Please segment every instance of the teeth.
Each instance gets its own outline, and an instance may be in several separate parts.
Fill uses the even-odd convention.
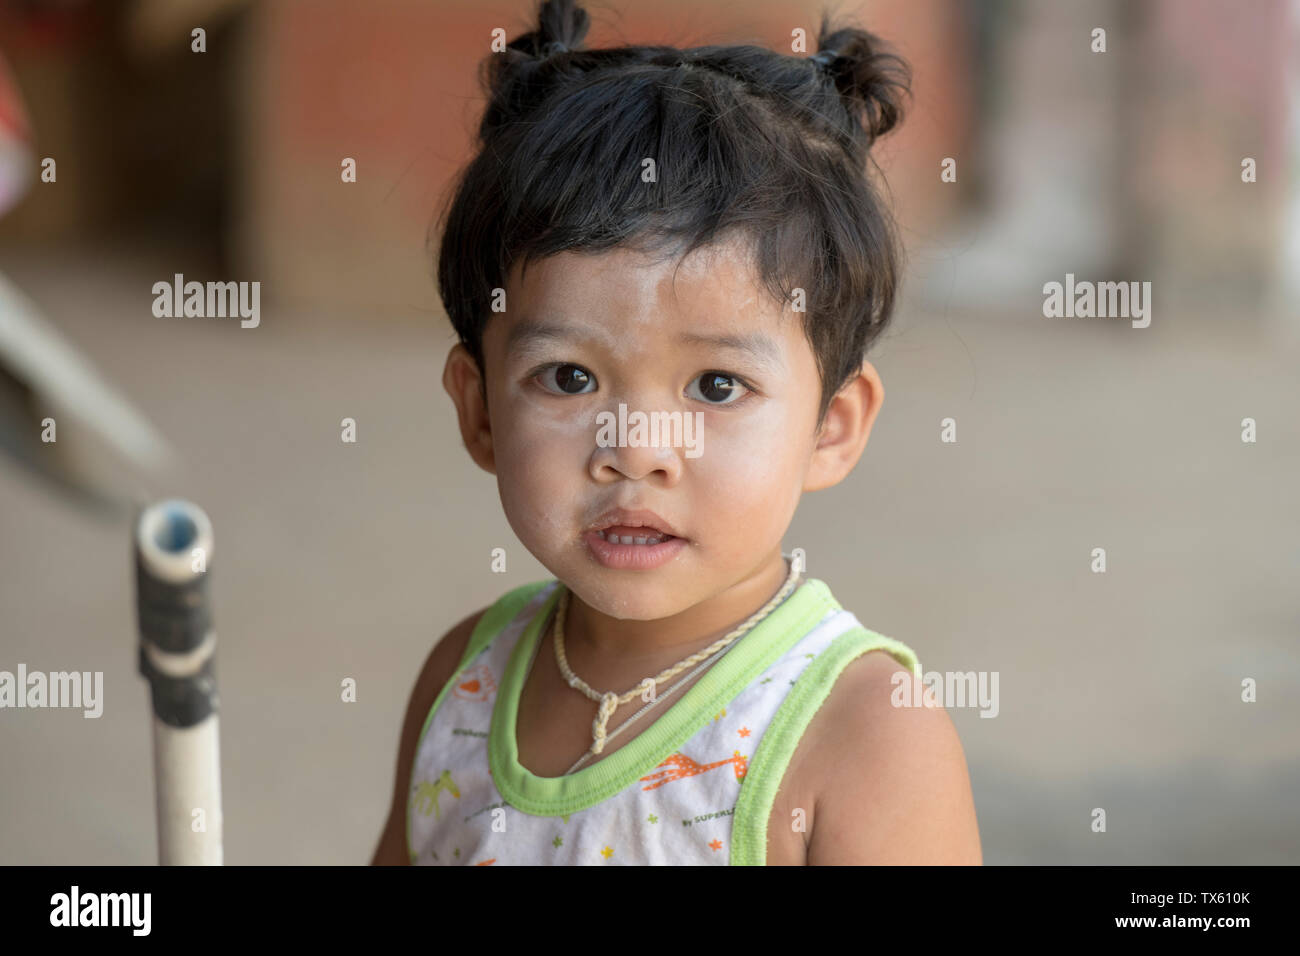
[[[611,543],[616,543],[626,545],[655,545],[662,542],[663,538],[659,536],[621,536],[603,531],[598,532],[603,538]]]

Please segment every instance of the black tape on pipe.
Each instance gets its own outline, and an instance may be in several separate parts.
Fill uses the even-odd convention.
[[[151,688],[153,709],[160,720],[173,727],[188,727],[199,723],[219,708],[214,663],[211,657],[206,660],[197,674],[183,678],[172,677],[159,671],[153,667],[142,645],[139,650],[139,670],[148,680]]]
[[[188,652],[199,646],[211,629],[212,623],[208,601],[208,571],[183,584],[176,584],[153,577],[137,551],[136,560],[139,627],[142,638],[151,642],[161,650],[171,653]]]
[[[167,667],[168,655],[185,655],[196,651],[212,633],[213,625],[209,609],[207,564],[212,552],[211,524],[200,508],[187,501],[172,499],[156,504],[137,515],[134,539],[139,633],[138,667],[141,674],[150,682],[154,713],[165,723],[176,728],[196,725],[217,710],[218,703],[213,653],[193,662],[193,672],[178,675],[166,673],[154,665],[155,659]],[[202,552],[203,571],[191,566],[190,561],[195,550]]]

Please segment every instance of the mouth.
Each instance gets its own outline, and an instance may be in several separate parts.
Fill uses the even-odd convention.
[[[653,512],[616,510],[607,513],[587,528],[583,536],[588,549],[597,562],[608,568],[621,570],[646,571],[662,566],[682,552],[687,546],[687,539],[677,534],[675,528]]]

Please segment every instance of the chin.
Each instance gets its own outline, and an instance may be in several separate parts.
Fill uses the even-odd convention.
[[[620,585],[605,586],[598,583],[575,582],[579,586],[571,588],[575,595],[587,605],[600,613],[617,620],[653,621],[672,616],[684,609],[680,597],[675,598],[668,594],[637,585],[633,582]]]
[[[672,616],[689,607],[692,602],[689,592],[681,586],[680,571],[675,574],[672,568],[657,569],[651,572],[613,571],[588,560],[553,569],[552,574],[566,584],[576,598],[599,613],[618,620],[650,621]]]

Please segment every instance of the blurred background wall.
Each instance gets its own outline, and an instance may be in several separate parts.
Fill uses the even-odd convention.
[[[70,711],[0,711],[0,863],[149,863],[156,859],[146,687],[136,672],[129,502],[175,494],[198,501],[211,515],[228,863],[352,863],[368,861],[391,799],[397,732],[413,680],[434,639],[508,588],[547,576],[506,525],[492,481],[465,456],[439,376],[453,337],[433,286],[431,226],[469,149],[483,101],[474,76],[496,26],[512,38],[534,27],[528,4],[460,1],[2,0],[0,42],[12,103],[0,102],[0,269],[0,533],[0,669],[104,671],[106,707],[98,721]],[[805,497],[786,541],[867,626],[910,643],[926,670],[999,671],[999,716],[952,708],[968,757],[987,863],[1298,863],[1300,850],[1294,795],[1300,781],[1299,524],[1300,4],[1286,0],[895,0],[837,8],[891,43],[914,68],[914,101],[902,128],[875,147],[907,245],[908,264],[896,322],[872,354],[889,396],[860,466],[842,486]],[[815,34],[820,5],[802,2],[627,3],[592,4],[588,44],[752,42],[786,51],[796,26]],[[262,323],[154,317],[152,285],[178,273],[190,280],[261,281]],[[1152,282],[1152,323],[1044,317],[1043,284],[1075,279]],[[121,435],[146,423],[171,464],[149,464]],[[35,439],[47,413],[59,420],[58,449]],[[491,548],[507,548],[508,573],[488,573]],[[357,420],[357,444],[339,442],[341,418]],[[1107,808],[1108,833],[1090,831],[1092,808]],[[1107,548],[1108,573],[1091,572],[1092,548]],[[1258,703],[1240,701],[1242,679],[1259,681]],[[358,702],[340,703],[343,678],[357,679]],[[959,423],[955,445],[938,440],[946,417]],[[1241,442],[1244,417],[1258,421],[1258,442]],[[356,159],[356,183],[340,180],[343,158]]]

